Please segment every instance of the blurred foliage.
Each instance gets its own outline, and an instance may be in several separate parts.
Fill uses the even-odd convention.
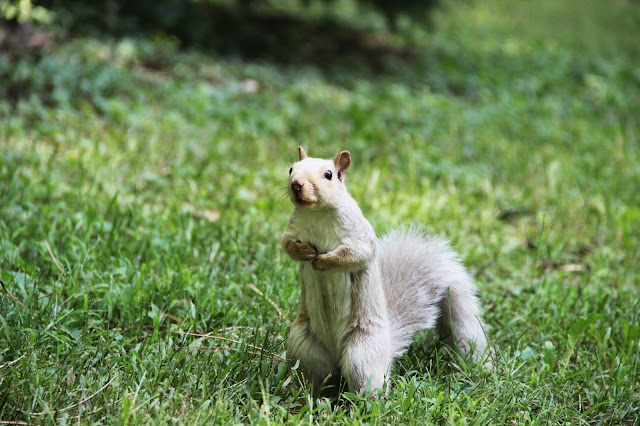
[[[409,2],[399,3],[395,9],[385,2],[368,2],[364,7],[356,1],[305,0],[296,3],[245,1],[188,1],[160,0],[156,2],[129,2],[117,0],[99,0],[89,3],[77,0],[42,0],[37,7],[56,19],[50,30],[29,24],[13,26],[3,31],[0,23],[0,49],[9,54],[0,59],[0,79],[5,82],[0,88],[0,95],[10,103],[32,98],[46,106],[66,106],[71,102],[84,102],[101,111],[104,96],[116,93],[114,89],[123,78],[118,72],[110,73],[98,68],[101,58],[94,64],[78,63],[75,58],[67,64],[58,63],[55,55],[40,55],[40,51],[51,43],[55,33],[64,38],[80,35],[138,39],[147,38],[149,42],[140,44],[145,48],[130,53],[132,64],[159,71],[173,65],[167,54],[189,46],[198,46],[222,55],[290,64],[310,64],[325,70],[338,69],[339,78],[350,75],[341,71],[355,69],[374,74],[402,69],[416,59],[405,38],[393,36],[389,31],[384,16],[393,17],[419,9],[426,13],[435,1],[424,2],[410,7]],[[128,43],[121,43],[124,52]],[[362,6],[368,11],[359,13]]]
[[[14,21],[19,23],[30,22],[36,22],[45,23],[51,21],[51,14],[45,7],[39,6],[35,6],[31,0],[0,0],[0,17],[8,21]]]
[[[311,14],[318,10],[339,10],[345,7],[350,7],[352,3],[339,0],[274,0],[268,1],[254,0],[143,0],[134,2],[123,0],[98,0],[90,2],[79,0],[41,0],[40,4],[52,9],[61,10],[68,14],[75,25],[95,25],[109,30],[154,29],[163,29],[171,32],[178,31],[190,42],[203,42],[212,19],[216,20],[218,14],[240,20],[259,14],[284,14],[293,9],[304,10]],[[413,0],[355,0],[356,6],[363,9],[375,10],[383,14],[392,25],[397,18],[403,14],[421,19],[425,18],[433,7],[437,5],[438,0],[417,1]]]
[[[384,0],[343,1],[339,0],[260,1],[254,0],[166,0],[150,1],[100,0],[89,2],[78,0],[43,0],[41,4],[57,13],[62,24],[76,32],[89,33],[104,32],[118,36],[129,35],[153,35],[161,33],[177,37],[183,45],[211,48],[221,53],[250,57],[272,56],[275,51],[278,60],[283,61],[302,56],[304,60],[313,57],[334,55],[345,49],[366,48],[367,42],[362,40],[361,33],[390,26],[395,28],[401,17],[423,20],[437,4],[437,0],[392,2]],[[357,8],[361,18],[357,23],[342,19],[345,9]],[[323,47],[305,51],[307,45]]]

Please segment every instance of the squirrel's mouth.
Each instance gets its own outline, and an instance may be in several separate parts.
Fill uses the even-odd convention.
[[[291,197],[292,202],[297,205],[300,206],[310,206],[316,203],[316,201],[308,200],[301,197],[295,194],[294,193]]]
[[[317,201],[317,199],[309,194],[306,194],[303,192],[290,191],[290,199],[295,205],[307,207],[314,205]]]

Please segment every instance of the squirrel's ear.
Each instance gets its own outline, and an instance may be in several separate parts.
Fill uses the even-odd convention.
[[[307,158],[308,157],[306,153],[302,147],[303,146],[299,146],[298,148],[299,158],[300,161]]]
[[[348,168],[350,164],[351,158],[349,151],[343,151],[334,159],[334,164],[338,171],[338,177],[341,181],[343,179],[344,173]]]

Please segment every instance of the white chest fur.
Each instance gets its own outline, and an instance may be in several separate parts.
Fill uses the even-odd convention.
[[[320,272],[313,269],[310,262],[305,262],[300,266],[303,283],[305,287],[305,302],[310,319],[311,329],[324,344],[334,357],[334,362],[338,362],[341,356],[343,346],[342,342],[346,332],[351,312],[351,276],[348,271],[332,270]]]
[[[300,270],[305,297],[305,302],[310,319],[310,324],[313,331],[332,354],[336,363],[340,360],[343,345],[342,341],[346,332],[351,312],[351,274],[347,271],[336,269],[325,271],[318,271],[312,268],[311,261],[301,263]],[[334,249],[343,243],[341,237],[345,232],[339,220],[331,214],[326,212],[319,214],[312,212],[298,212],[302,215],[289,222],[288,232],[297,240],[313,245],[319,253],[325,253]]]
[[[311,212],[299,211],[289,224],[288,230],[293,237],[302,242],[312,244],[319,253],[325,253],[334,249],[343,242],[341,237],[346,234],[339,220],[332,214],[324,212]]]

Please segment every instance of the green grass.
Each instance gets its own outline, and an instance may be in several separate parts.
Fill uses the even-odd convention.
[[[0,288],[0,421],[105,423],[425,423],[590,423],[637,424],[640,420],[640,79],[640,5],[627,1],[515,2],[455,2],[434,16],[435,29],[430,33],[404,20],[396,35],[376,26],[376,38],[411,55],[388,55],[381,70],[373,70],[357,57],[339,58],[329,66],[249,60],[179,48],[171,38],[68,38],[57,41],[42,54],[0,55],[0,273],[6,289]],[[366,399],[345,393],[338,401],[313,398],[282,363],[283,344],[299,298],[296,268],[278,246],[291,207],[283,189],[299,143],[313,156],[332,157],[344,148],[352,152],[349,188],[378,233],[407,222],[420,222],[449,237],[478,282],[490,340],[499,356],[492,372],[471,367],[436,343],[430,333],[422,334],[397,364],[388,397]],[[344,20],[358,22],[357,13],[345,6]],[[258,92],[245,91],[247,78],[259,82]]]

